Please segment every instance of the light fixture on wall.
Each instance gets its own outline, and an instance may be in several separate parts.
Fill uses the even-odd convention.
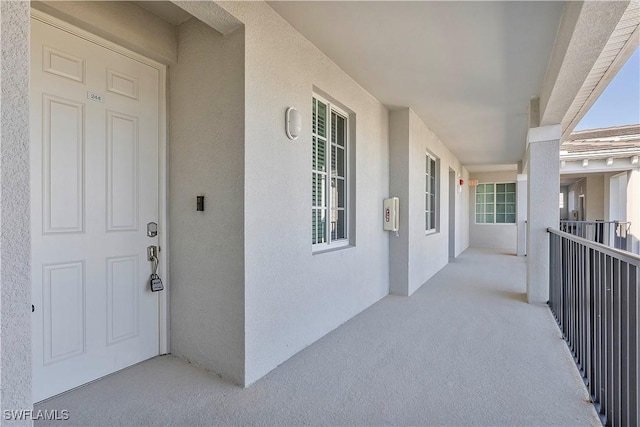
[[[566,161],[564,160],[562,160],[560,164],[560,165],[561,168],[565,168],[566,164]]]
[[[613,157],[610,157],[606,159],[606,166],[612,166],[614,161]]]
[[[589,163],[589,160],[587,159],[583,159],[582,165],[583,167],[587,167]]]
[[[293,107],[289,107],[286,111],[285,118],[285,128],[286,134],[289,139],[293,140],[297,139],[300,134],[302,125],[301,122],[301,116],[299,112]]]
[[[631,158],[631,164],[634,165],[638,165],[639,161],[639,156],[636,155]]]

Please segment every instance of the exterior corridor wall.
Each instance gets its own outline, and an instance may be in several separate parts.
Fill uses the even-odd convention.
[[[449,262],[449,175],[450,169],[456,172],[456,177],[468,183],[468,172],[440,140],[410,108],[390,112],[390,179],[391,195],[400,198],[400,229],[398,235],[392,234],[390,238],[390,291],[394,294],[408,296],[417,290],[430,278]],[[437,160],[439,167],[437,179],[437,222],[435,231],[426,232],[425,208],[426,204],[425,198],[426,158],[427,153]],[[468,193],[469,189],[468,184],[462,186],[462,192],[455,192],[455,255],[457,256],[469,246],[468,234]]]
[[[199,21],[192,18],[178,27],[178,62],[169,68],[169,195],[171,291],[171,352],[193,363],[211,370],[239,384],[244,384],[244,107],[244,33],[241,29],[226,37]],[[203,212],[196,211],[196,196],[205,196]]]
[[[383,105],[363,89],[264,2],[220,2],[221,6],[243,23],[245,31],[245,215],[244,219],[245,325],[245,385],[249,385],[295,354],[388,294],[388,233],[382,230],[382,202],[389,194],[388,111]],[[313,253],[311,240],[312,98],[314,86],[352,112],[350,125],[355,127],[355,156],[350,164],[351,196],[355,202],[350,214],[355,220],[351,229],[352,247],[321,253]],[[303,128],[299,138],[293,142],[285,136],[284,118],[286,107],[295,107],[301,113]]]

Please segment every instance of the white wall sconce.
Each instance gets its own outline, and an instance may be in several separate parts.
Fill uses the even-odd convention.
[[[631,158],[631,164],[634,165],[638,165],[639,161],[639,156],[636,155]]]
[[[587,167],[589,163],[589,160],[587,159],[583,159],[582,165],[583,167]]]
[[[615,160],[611,157],[610,157],[606,159],[606,166],[612,166],[614,161]]]
[[[297,139],[301,132],[302,123],[301,122],[301,116],[298,110],[290,106],[286,111],[285,118],[285,128],[286,134],[289,139],[293,140]]]

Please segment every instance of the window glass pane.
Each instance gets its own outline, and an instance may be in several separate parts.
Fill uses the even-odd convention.
[[[429,210],[432,212],[434,212],[435,208],[435,196],[432,192],[429,197],[431,198],[429,199],[430,203]]]
[[[504,214],[505,212],[505,205],[503,204],[496,204],[496,212],[499,214]]]
[[[505,201],[505,194],[496,194],[496,202],[499,203],[504,203]]]
[[[516,202],[515,201],[515,194],[513,193],[510,193],[506,194],[506,201],[512,203]]]
[[[337,150],[336,146],[332,145],[331,148],[331,175],[332,177],[336,176],[337,172],[337,163],[336,165],[337,159],[337,155],[336,150]]]
[[[436,161],[433,159],[430,160],[431,167],[430,171],[432,172],[430,174],[433,178],[435,183],[436,169]]]
[[[497,214],[496,217],[496,223],[503,223],[505,222],[505,218],[504,214]]]
[[[318,210],[316,209],[312,209],[312,243],[315,244],[317,243],[317,237],[318,217]]]
[[[345,150],[342,148],[337,148],[337,176],[344,177],[345,177]]]
[[[516,189],[516,184],[514,183],[509,183],[507,184],[506,185],[506,191],[515,193]]]
[[[317,189],[318,191],[317,182],[317,175],[316,173],[312,173],[312,206],[317,206],[318,194]]]
[[[484,203],[484,194],[476,194],[476,203]]]
[[[430,229],[435,229],[436,227],[435,220],[436,218],[435,213],[436,212],[432,211],[430,213]]]
[[[322,209],[314,209],[312,213],[312,232],[313,240],[312,240],[314,244],[319,243],[326,243],[325,230],[325,215],[326,210]]]
[[[317,101],[315,98],[313,98],[312,103],[312,131],[313,133],[317,133],[316,121],[317,115],[316,107]]]
[[[515,205],[513,204],[507,204],[506,207],[506,213],[511,214],[515,214]]]
[[[325,187],[326,183],[326,177],[320,174],[316,174],[316,206],[321,207],[326,207]]]
[[[484,215],[482,214],[476,214],[476,223],[484,223]]]
[[[332,209],[336,207],[337,201],[337,187],[336,180],[335,178],[331,178],[330,199],[330,205]]]
[[[507,214],[506,217],[506,223],[515,223],[515,214]]]
[[[496,192],[500,193],[501,192],[505,192],[505,184],[496,184]]]
[[[489,223],[493,223],[494,221],[494,215],[492,214],[487,214],[486,217],[486,222]]]
[[[312,168],[313,170],[317,170],[317,142],[315,137],[313,137],[312,140]]]
[[[326,104],[322,103],[323,102],[318,101],[317,110],[317,129],[316,133],[322,137],[327,137],[326,131],[327,113],[327,108]]]
[[[476,194],[481,194],[485,192],[485,184],[478,184],[476,187]]]
[[[485,205],[486,209],[486,213],[493,213],[494,208],[493,204],[487,204]]]
[[[494,201],[494,194],[487,194],[485,197],[485,202],[488,203],[493,203]]]
[[[488,183],[489,184],[485,184],[485,187],[486,193],[494,193],[494,184]]]
[[[483,204],[477,204],[476,207],[476,212],[477,214],[481,214],[485,213],[485,205]]]
[[[346,121],[342,116],[337,116],[336,120],[337,130],[336,134],[335,143],[342,147],[345,147]]]
[[[331,115],[331,142],[334,143],[336,142],[336,136],[337,126],[336,119],[337,115],[336,114],[332,112]]]
[[[321,139],[317,139],[317,170],[322,172],[326,171],[326,142]]]
[[[337,239],[345,239],[346,237],[345,211],[343,210],[338,210],[337,234]]]
[[[337,179],[337,206],[341,208],[345,208],[345,181],[341,179]]]
[[[337,238],[338,219],[337,210],[333,209],[331,211],[331,221],[330,225],[331,237],[332,240],[336,240]]]

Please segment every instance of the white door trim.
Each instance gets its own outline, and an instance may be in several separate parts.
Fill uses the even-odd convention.
[[[165,354],[169,352],[170,345],[169,334],[169,302],[170,283],[168,263],[168,227],[167,214],[168,210],[167,201],[167,162],[166,77],[166,65],[160,63],[123,47],[38,10],[31,8],[31,14],[32,18],[81,38],[104,48],[108,49],[158,70],[159,76],[159,115],[158,119],[159,127],[159,162],[158,166],[159,176],[158,212],[159,216],[158,232],[159,244],[161,249],[159,255],[160,260],[159,271],[165,287],[164,291],[159,293],[159,305],[158,309],[159,321],[159,354]]]

